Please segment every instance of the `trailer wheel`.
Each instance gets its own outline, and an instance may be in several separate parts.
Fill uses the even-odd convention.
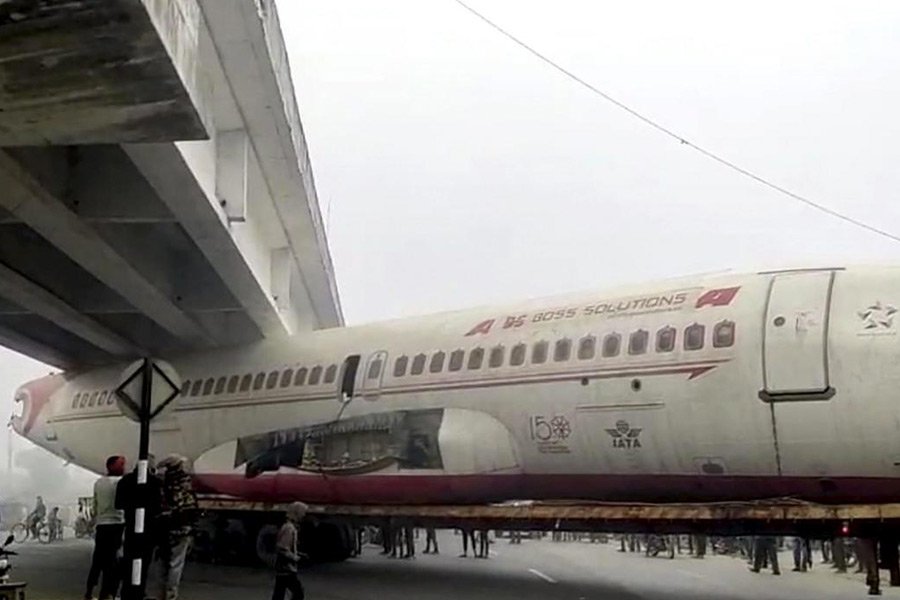
[[[260,529],[256,538],[256,554],[258,559],[264,564],[270,567],[274,567],[276,558],[276,542],[278,531],[278,527],[272,524],[265,524]]]

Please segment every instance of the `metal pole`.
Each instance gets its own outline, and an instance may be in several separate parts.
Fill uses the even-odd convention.
[[[135,492],[134,539],[132,550],[134,554],[131,558],[130,598],[136,600],[144,600],[144,579],[141,574],[150,565],[143,565],[143,557],[146,556],[147,536],[145,530],[145,523],[147,500],[148,465],[152,393],[152,379],[153,371],[152,362],[149,358],[145,358],[141,370],[141,378],[140,434],[137,470],[137,484]]]

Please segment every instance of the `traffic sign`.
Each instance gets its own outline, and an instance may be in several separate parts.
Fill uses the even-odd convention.
[[[176,370],[167,362],[155,359],[142,359],[130,364],[122,373],[119,386],[115,390],[118,405],[123,414],[130,419],[141,422],[144,393],[144,385],[149,384],[149,404],[145,418],[150,421],[155,418],[174,403],[179,394],[181,382]],[[151,381],[145,383],[148,374]]]

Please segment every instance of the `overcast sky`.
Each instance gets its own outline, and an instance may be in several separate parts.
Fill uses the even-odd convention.
[[[821,214],[731,172],[653,130],[560,75],[483,24],[451,0],[280,0],[278,4],[346,318],[353,323],[697,272],[813,263],[818,265],[897,261],[900,246]],[[735,2],[467,0],[471,5],[587,81],[694,142],[799,193],[900,235],[900,145],[900,37],[900,2]],[[43,373],[44,367],[2,350],[5,379],[0,385],[0,410],[6,415],[17,383]]]

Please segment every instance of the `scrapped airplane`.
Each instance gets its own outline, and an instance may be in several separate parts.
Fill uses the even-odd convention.
[[[818,502],[883,502],[900,498],[900,267],[807,269],[687,278],[605,292],[581,294],[333,330],[224,350],[166,358],[184,381],[177,405],[152,425],[152,450],[158,457],[176,451],[192,459],[199,489],[263,501],[302,500],[325,503],[467,504],[520,499],[565,499],[666,502],[795,497]],[[54,453],[97,472],[113,452],[134,456],[138,426],[120,414],[113,392],[125,364],[96,370],[52,375],[24,384],[16,393],[15,431]]]

